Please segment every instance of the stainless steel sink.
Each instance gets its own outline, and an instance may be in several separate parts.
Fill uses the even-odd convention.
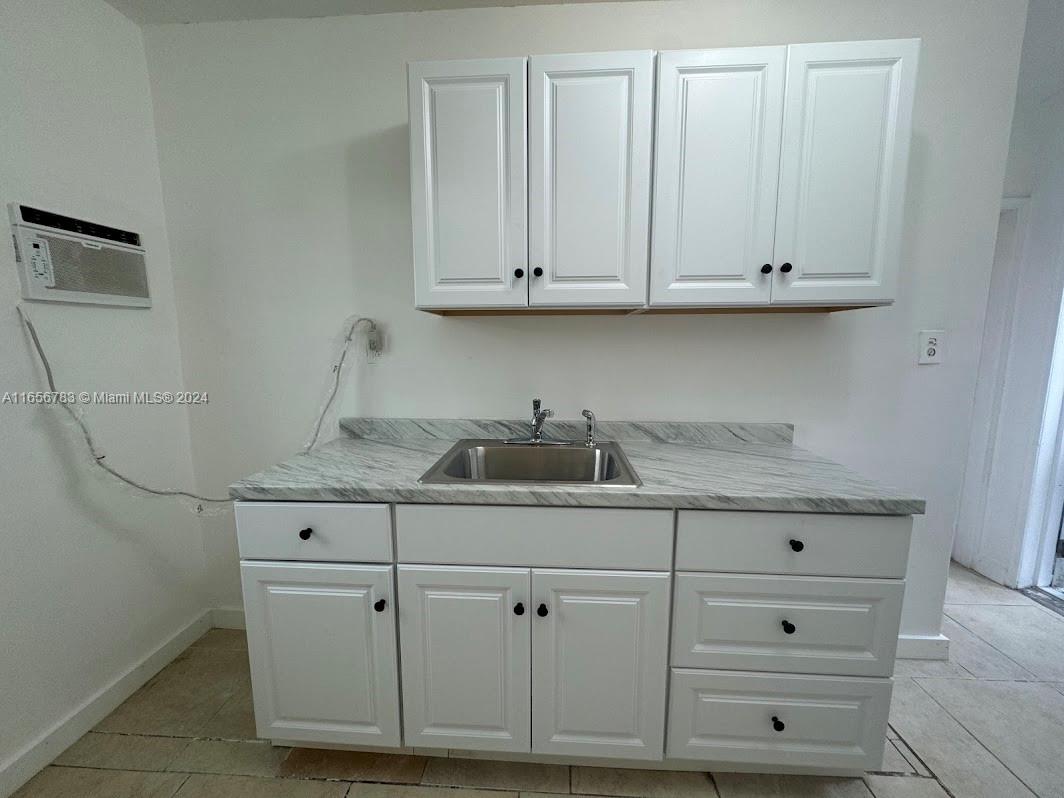
[[[617,442],[602,442],[589,447],[577,442],[562,446],[552,445],[508,444],[500,440],[462,439],[447,452],[420,478],[419,482],[431,484],[498,483],[587,484],[605,487],[634,487],[642,484]]]

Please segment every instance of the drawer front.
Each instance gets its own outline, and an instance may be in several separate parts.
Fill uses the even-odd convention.
[[[672,664],[682,667],[773,671],[864,676],[890,676],[893,666],[905,583],[897,580],[678,573],[675,584]]]
[[[396,509],[396,530],[399,561],[406,563],[453,564],[644,570],[671,570],[673,515],[671,510],[524,507],[517,506],[400,505]]]
[[[720,511],[680,511],[678,519],[676,570],[747,573],[759,573],[902,578],[906,571],[912,520],[910,516],[878,516]]]
[[[880,768],[892,687],[891,680],[673,669],[672,676],[667,756],[671,759],[864,770]]]
[[[389,507],[383,504],[303,503],[274,502],[237,502],[235,511],[240,555],[242,559],[256,560],[342,562],[392,562],[391,525]]]

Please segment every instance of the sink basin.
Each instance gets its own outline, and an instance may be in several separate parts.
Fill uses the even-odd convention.
[[[641,484],[618,443],[605,441],[590,448],[578,442],[563,446],[547,445],[507,444],[500,440],[462,439],[447,452],[420,478],[419,482],[432,484],[495,483],[592,484],[598,486],[635,487]]]

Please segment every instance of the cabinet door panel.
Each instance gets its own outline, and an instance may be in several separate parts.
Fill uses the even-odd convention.
[[[659,55],[653,242],[651,266],[651,304],[717,305],[736,304],[768,304],[772,278],[760,270],[764,263],[772,263],[786,47],[756,47],[719,50],[666,52]]]
[[[533,752],[655,760],[663,758],[667,656],[669,574],[533,569],[533,603],[546,605],[549,614],[533,618]]]
[[[775,249],[776,264],[793,263],[792,272],[775,271],[772,302],[819,304],[893,301],[895,294],[919,40],[897,40],[799,45],[789,46]]]
[[[515,277],[515,269],[527,267],[526,190],[526,58],[416,63],[409,66],[412,209],[416,303],[419,308],[527,305],[527,279]]]
[[[530,60],[531,92],[530,115],[530,266],[543,268],[543,276],[530,278],[531,305],[642,305],[646,302],[648,258],[651,134],[654,53],[649,51],[536,56]]]
[[[447,747],[502,751],[528,751],[530,747],[530,692],[529,569],[516,568],[466,568],[399,565],[400,631],[402,658],[405,743],[409,746]],[[520,601],[527,611],[518,617],[513,610]]]
[[[324,743],[393,746],[400,745],[398,680],[390,566],[327,565],[246,562],[241,565],[257,729],[259,737]],[[375,611],[373,604],[384,598],[385,611]]]

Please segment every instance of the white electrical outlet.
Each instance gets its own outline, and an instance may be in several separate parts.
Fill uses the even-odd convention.
[[[919,336],[918,365],[925,365],[941,364],[942,360],[942,354],[944,343],[944,330],[921,330]]]

